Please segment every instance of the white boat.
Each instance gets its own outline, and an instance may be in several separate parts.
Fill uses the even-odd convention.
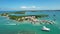
[[[43,26],[42,30],[45,31],[50,31],[50,28],[48,28],[45,26]]]

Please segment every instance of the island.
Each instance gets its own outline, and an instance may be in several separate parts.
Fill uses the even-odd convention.
[[[44,18],[50,16],[46,14],[34,15],[25,15],[25,14],[24,10],[23,12],[18,12],[6,13],[0,14],[1,16],[5,16],[9,18],[10,19],[15,20],[19,22],[28,21],[32,23],[34,23],[34,24],[39,22],[41,25],[41,23],[45,23],[54,24],[54,21],[48,20],[37,20],[40,18]],[[13,15],[9,15],[11,14],[24,14],[19,16]]]

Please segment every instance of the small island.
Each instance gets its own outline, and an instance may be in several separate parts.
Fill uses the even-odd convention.
[[[10,15],[10,13],[6,13],[0,14],[1,16],[5,16],[9,18],[10,19],[15,20],[19,22],[28,21],[35,24],[35,23],[39,22],[41,24],[42,23],[46,23],[53,24],[54,22],[55,21],[43,20],[38,20],[38,18],[42,18],[50,16],[46,14],[34,15],[26,15],[25,16],[25,12],[14,12],[11,14],[24,14],[24,15],[18,16],[14,15]]]

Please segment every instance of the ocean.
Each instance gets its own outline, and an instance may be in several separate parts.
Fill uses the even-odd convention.
[[[33,15],[46,14],[50,16],[43,18],[39,18],[37,19],[44,20],[51,20],[55,21],[55,24],[49,25],[51,24],[37,24],[35,25],[25,21],[24,22],[20,22],[13,20],[9,19],[6,17],[0,16],[0,34],[60,34],[60,11],[55,11],[51,10],[53,11],[48,10],[50,11],[46,10],[44,11],[36,11],[34,12],[28,11],[24,14],[27,15]],[[41,30],[42,26],[45,26],[51,29],[50,30],[49,32],[45,31],[43,31]],[[4,11],[2,12],[0,10],[0,14],[3,13],[6,13]],[[16,14],[19,15],[21,14]]]

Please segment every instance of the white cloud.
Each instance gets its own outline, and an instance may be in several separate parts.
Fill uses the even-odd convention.
[[[26,6],[21,6],[20,8],[24,9],[28,8]]]
[[[38,8],[35,6],[28,6],[30,7],[24,6],[19,7],[24,9],[27,8]]]
[[[33,6],[21,6],[20,9],[25,10],[35,10],[40,8],[41,7]]]

